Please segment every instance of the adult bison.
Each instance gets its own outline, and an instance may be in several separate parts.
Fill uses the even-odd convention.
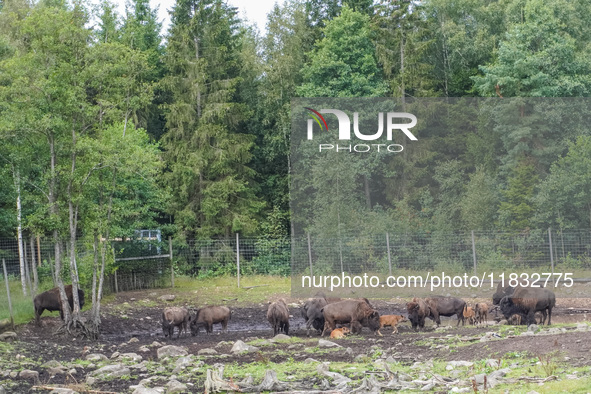
[[[59,289],[56,287],[37,295],[34,299],[34,304],[36,324],[41,326],[40,317],[44,310],[53,311],[59,311],[63,321],[63,312],[61,302],[61,298],[59,293]],[[71,311],[74,307],[72,288],[71,284],[64,287],[70,308]],[[79,306],[81,310],[84,303],[84,291],[79,288],[78,291]]]
[[[507,281],[502,281],[498,284],[496,292],[493,295],[492,299],[493,301],[493,305],[499,305],[501,299],[506,296],[511,296],[517,286],[527,287],[527,283],[524,281],[518,281],[516,286],[510,286]]]
[[[289,311],[287,305],[283,299],[279,299],[279,300],[270,304],[268,308],[267,314],[267,318],[272,327],[274,331],[274,335],[276,335],[282,331],[287,335],[289,335]]]
[[[465,322],[463,313],[466,302],[458,298],[452,297],[430,297],[425,299],[425,303],[429,306],[431,313],[429,317],[433,319],[438,326],[441,325],[440,316],[450,317],[456,315],[458,320],[457,325],[458,327],[461,320],[463,326]]]
[[[521,315],[524,319],[527,325],[536,323],[535,314],[538,311],[542,313],[542,319],[541,324],[545,324],[546,311],[548,315],[548,325],[551,325],[551,312],[556,303],[555,294],[550,290],[543,288],[537,288],[517,286],[514,290],[512,295],[503,297],[499,303],[500,310],[506,319],[509,319],[512,315],[517,314]]]
[[[380,326],[379,314],[371,305],[366,298],[360,299],[345,300],[327,304],[322,310],[325,321],[324,329],[322,335],[335,329],[337,323],[344,324],[350,324],[352,333],[359,333],[363,327],[368,327],[377,334]]]
[[[311,298],[305,301],[301,311],[302,317],[305,319],[306,323],[307,336],[310,336],[310,329],[313,328],[319,332],[323,329],[325,321],[324,316],[322,310],[329,302],[323,297],[314,297],[316,298]]]
[[[168,307],[163,310],[162,317],[162,328],[164,336],[172,339],[174,332],[174,328],[178,326],[178,333],[177,338],[179,338],[182,331],[187,332],[187,324],[191,321],[191,317],[189,313],[188,309],[180,307]]]
[[[209,306],[198,309],[195,318],[191,321],[190,326],[192,335],[194,336],[198,334],[200,327],[205,326],[207,335],[213,332],[213,324],[217,324],[220,323],[222,327],[222,331],[227,331],[227,326],[231,316],[231,312],[229,308],[225,306]]]
[[[425,318],[431,316],[431,310],[429,306],[421,299],[415,297],[412,301],[407,303],[408,320],[410,321],[413,329],[415,330],[424,328],[425,322]]]

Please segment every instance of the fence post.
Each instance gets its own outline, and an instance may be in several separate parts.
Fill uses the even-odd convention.
[[[475,241],[474,230],[471,230],[472,252],[473,250],[473,265],[474,275],[478,274],[477,273],[477,261],[476,254]]]
[[[3,265],[3,269],[6,286],[7,296],[9,309],[11,324],[12,330],[14,330],[14,320],[12,307],[11,300],[9,284],[6,266],[4,257],[2,260]]]
[[[389,274],[391,277],[392,275],[392,271],[391,256],[389,238],[389,234],[390,233],[386,232],[387,254],[388,258]]]
[[[175,285],[174,280],[175,279],[174,274],[173,256],[172,241],[171,236],[169,236],[169,255],[170,259],[171,275],[171,286],[173,289]]]
[[[308,251],[309,260],[310,270],[310,276],[312,276],[313,275],[312,260],[311,244],[310,235],[311,234],[307,233]]]
[[[552,279],[555,286],[554,279],[554,264],[553,253],[552,238],[551,233],[551,229],[549,226],[548,231],[549,241],[550,255],[551,265]]]
[[[239,234],[237,231],[236,236],[236,251],[237,271],[237,285],[239,289],[240,287],[240,257],[239,238]]]

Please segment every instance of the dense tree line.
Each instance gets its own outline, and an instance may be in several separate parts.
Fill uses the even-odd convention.
[[[124,16],[107,0],[94,10],[63,1],[6,0],[0,3],[0,184],[0,236],[11,237],[19,231],[67,240],[133,236],[134,229],[158,227],[179,238],[227,237],[234,233],[274,237],[289,235],[290,102],[293,97],[587,97],[591,90],[590,27],[585,19],[591,7],[585,0],[377,0],[288,0],[272,9],[263,33],[238,18],[237,10],[222,0],[178,0],[171,12],[171,24],[165,32],[147,0],[131,0]],[[338,208],[355,223],[360,212],[377,215],[401,231],[448,231],[478,229],[522,230],[535,227],[585,228],[591,224],[589,132],[573,119],[568,133],[556,132],[555,124],[532,119],[509,130],[497,124],[468,124],[460,135],[439,130],[377,174],[371,173],[372,163],[360,162],[353,192],[363,195]],[[569,101],[560,108],[546,108],[558,117],[569,115]]]

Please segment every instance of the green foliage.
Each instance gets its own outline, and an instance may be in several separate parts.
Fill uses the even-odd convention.
[[[508,180],[507,188],[502,191],[504,198],[499,207],[499,219],[503,227],[512,230],[521,230],[531,227],[531,221],[534,211],[534,207],[531,200],[534,194],[534,188],[537,178],[533,166],[525,162],[521,162],[513,171],[512,175]]]

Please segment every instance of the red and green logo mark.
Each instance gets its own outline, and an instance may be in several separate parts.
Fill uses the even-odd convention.
[[[306,109],[312,112],[313,113],[312,116],[319,126],[322,131],[322,125],[320,122],[321,119],[323,123],[327,131],[328,131],[327,123],[326,122],[324,118],[320,113],[313,109],[308,107],[303,107]]]

